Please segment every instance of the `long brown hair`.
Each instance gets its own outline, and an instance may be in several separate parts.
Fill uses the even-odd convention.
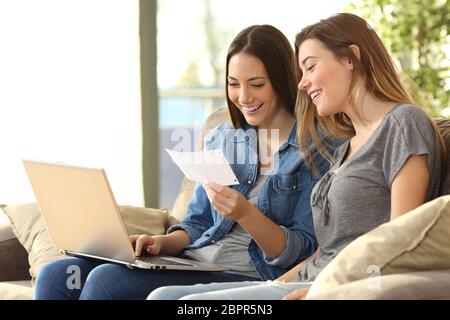
[[[354,75],[350,86],[349,103],[356,113],[360,116],[356,101],[360,90],[356,84],[358,79],[362,79],[366,90],[374,96],[383,101],[410,104],[414,104],[413,99],[403,86],[392,60],[381,40],[371,26],[363,19],[353,14],[345,13],[339,13],[303,29],[296,35],[295,44],[295,68],[300,80],[303,75],[298,62],[299,49],[302,43],[310,38],[318,40],[339,59],[344,58],[350,59],[354,66]],[[304,153],[304,157],[310,167],[315,168],[308,150],[311,142],[315,144],[318,151],[329,160],[333,160],[319,134],[322,130],[334,138],[348,139],[355,134],[354,128],[349,118],[343,113],[320,117],[309,96],[303,91],[299,91],[296,109],[297,120],[299,124],[297,133],[300,144]],[[441,145],[442,155],[446,154],[442,137],[435,125],[430,119]],[[360,57],[356,57],[354,53],[349,47],[356,44],[360,51]]]
[[[292,116],[295,116],[295,103],[297,92],[296,88],[298,81],[295,70],[294,64],[294,52],[292,46],[282,32],[270,25],[255,25],[242,30],[234,39],[230,45],[227,56],[226,65],[226,73],[225,86],[227,102],[233,125],[236,128],[240,128],[246,121],[242,113],[228,97],[228,69],[230,58],[239,53],[247,53],[259,59],[265,67],[268,74],[268,77],[282,107],[286,109]]]

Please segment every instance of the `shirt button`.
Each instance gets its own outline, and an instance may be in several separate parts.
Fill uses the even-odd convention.
[[[211,240],[211,243],[215,243],[215,240]]]
[[[296,190],[296,186],[294,184],[293,189]]]
[[[249,179],[247,183],[250,184],[253,182],[250,180]]]

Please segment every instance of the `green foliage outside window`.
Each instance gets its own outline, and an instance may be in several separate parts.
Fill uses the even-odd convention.
[[[413,94],[415,99],[433,116],[450,116],[450,36],[449,32],[450,20],[450,2],[446,0],[356,0],[349,7],[348,11],[359,14],[367,20],[378,33],[398,64],[404,77],[411,80],[405,83]]]

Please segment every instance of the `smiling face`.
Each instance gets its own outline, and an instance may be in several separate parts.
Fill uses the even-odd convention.
[[[305,91],[308,95],[316,107],[319,115],[324,116],[332,115],[341,112],[345,112],[348,102],[349,94],[353,73],[353,63],[348,59],[337,59],[334,54],[323,45],[323,43],[315,39],[308,39],[303,42],[299,48],[298,54],[299,64],[302,71],[302,77],[298,86],[299,90]]]
[[[228,81],[228,97],[242,113],[246,121],[251,125],[261,128],[270,128],[273,120],[282,108],[278,106],[278,100],[277,95],[270,81],[265,67],[261,60],[252,55],[240,52],[230,58],[228,68],[227,83]]]

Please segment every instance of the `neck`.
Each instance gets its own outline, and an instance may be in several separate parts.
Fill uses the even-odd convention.
[[[258,134],[259,152],[260,166],[263,168],[270,168],[271,166],[272,160],[274,153],[278,151],[281,146],[287,139],[295,122],[295,118],[282,108],[271,120],[270,123],[262,124],[258,126]]]
[[[295,122],[295,117],[290,114],[284,108],[280,107],[278,111],[270,120],[265,122],[257,126],[258,130],[264,129],[268,132],[272,132],[274,130],[278,130],[279,134],[280,142],[282,142],[286,140]]]
[[[356,132],[356,136],[364,136],[373,133],[378,126],[380,124],[384,117],[395,104],[396,103],[383,101],[366,92],[360,99],[357,103],[359,114],[355,112],[351,106],[346,107],[345,113],[350,119]]]

